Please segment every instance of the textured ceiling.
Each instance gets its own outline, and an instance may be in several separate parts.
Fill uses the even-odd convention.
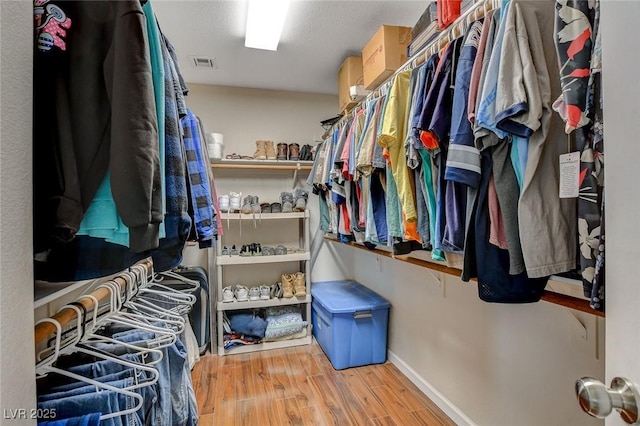
[[[361,49],[381,25],[400,25],[413,27],[429,1],[374,1],[358,0],[326,1],[292,0],[279,46],[276,52],[244,48],[244,31],[247,8],[247,1],[221,1],[217,0],[181,1],[159,0],[152,3],[162,30],[176,48],[183,76],[187,82],[232,86],[316,93],[337,94],[337,71],[345,57],[351,55],[360,55]],[[196,69],[191,62],[190,56],[214,57],[218,69]]]

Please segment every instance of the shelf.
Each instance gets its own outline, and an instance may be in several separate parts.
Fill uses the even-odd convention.
[[[277,170],[305,170],[310,171],[313,165],[313,161],[274,160],[263,160],[231,159],[224,159],[220,160],[211,160],[211,167],[215,169],[233,169],[237,170],[241,169],[245,169],[249,170],[254,169]]]
[[[217,309],[221,311],[244,309],[263,308],[267,307],[291,305],[309,303],[311,302],[311,295],[307,294],[305,297],[277,298],[267,300],[247,301],[237,301],[227,302],[217,301]]]
[[[312,336],[310,330],[306,337],[296,339],[271,342],[266,342],[257,344],[238,346],[226,350],[222,347],[218,347],[218,355],[222,356],[225,355],[229,355],[247,353],[266,350],[287,348],[296,346],[309,345],[312,343]]]
[[[309,216],[309,211],[305,210],[304,212],[278,213],[274,213],[248,214],[244,214],[237,212],[228,213],[222,212],[220,215],[222,220],[268,220],[297,219],[301,219]]]
[[[238,265],[261,264],[276,263],[298,261],[305,261],[310,259],[310,254],[308,251],[303,253],[297,253],[282,255],[256,256],[217,256],[217,265]]]
[[[378,249],[369,250],[363,245],[351,242],[346,243],[342,243],[332,236],[325,235],[324,239],[330,242],[342,244],[363,250],[367,252],[395,259],[396,260],[405,262],[458,277],[461,275],[461,270],[456,268],[449,267],[442,263],[437,263],[432,261],[419,259],[405,255],[399,256],[395,256],[391,253],[387,251]],[[589,300],[548,290],[544,290],[540,300],[547,302],[594,315],[600,317],[605,317],[604,313],[591,308],[589,305]],[[558,280],[562,277],[552,276],[553,279]],[[577,282],[574,280],[570,280],[564,279],[564,281],[568,281]],[[470,281],[477,281],[475,278]]]

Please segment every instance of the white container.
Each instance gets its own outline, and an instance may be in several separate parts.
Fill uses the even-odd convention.
[[[224,145],[223,140],[223,134],[217,133],[210,133],[206,135],[209,157],[212,159],[223,159],[223,149]]]

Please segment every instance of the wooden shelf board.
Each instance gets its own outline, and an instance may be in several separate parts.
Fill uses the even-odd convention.
[[[390,252],[378,249],[369,250],[363,245],[351,242],[343,243],[334,238],[326,235],[324,239],[331,242],[346,245],[372,253],[415,265],[434,270],[458,277],[461,277],[461,270],[456,268],[452,268],[440,263],[433,262],[415,258],[410,256],[395,256]],[[563,306],[569,308],[601,317],[605,317],[604,312],[598,311],[590,307],[588,299],[583,299],[547,290],[545,290],[541,298],[543,301]],[[476,281],[474,278],[472,281]]]

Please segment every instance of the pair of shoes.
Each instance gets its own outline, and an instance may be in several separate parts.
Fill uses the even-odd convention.
[[[311,145],[307,144],[306,144],[301,147],[299,155],[299,160],[302,161],[312,161],[313,159],[312,149]]]
[[[222,195],[218,197],[218,206],[221,212],[228,212],[230,208],[230,199],[229,195]]]
[[[261,213],[272,213],[271,203],[261,203],[260,206]]]
[[[260,243],[250,243],[252,244],[243,245],[240,251],[240,256],[251,256],[262,255],[262,249]]]
[[[275,202],[273,203],[271,203],[270,207],[271,213],[281,213],[282,211],[282,207],[281,203]]]
[[[287,249],[286,247],[282,245],[279,245],[275,247],[274,252],[275,255],[286,255],[287,253]]]
[[[241,208],[241,199],[242,193],[230,192],[229,197],[230,195],[230,211],[239,211]]]
[[[293,209],[297,212],[301,212],[305,211],[308,198],[308,191],[306,191],[302,189],[296,189],[295,194],[295,205]]]
[[[256,150],[253,157],[258,160],[275,160],[276,158],[275,150],[274,146],[274,142],[269,140],[256,140]]]
[[[234,256],[238,255],[238,251],[236,248],[235,243],[231,248],[227,248],[227,246],[224,246],[221,253],[224,256]]]
[[[282,213],[289,213],[293,211],[294,203],[294,198],[292,193],[290,192],[282,192],[281,195]]]
[[[288,145],[285,143],[278,143],[277,146],[277,157],[276,155],[277,160],[291,160],[296,161],[300,159],[300,148],[297,143],[293,143]]]
[[[247,214],[256,213],[260,213],[261,209],[258,196],[248,195],[243,199],[243,204],[241,210],[242,213]]]
[[[262,249],[262,255],[265,256],[275,255],[275,251],[274,248],[267,246],[263,246]]]

